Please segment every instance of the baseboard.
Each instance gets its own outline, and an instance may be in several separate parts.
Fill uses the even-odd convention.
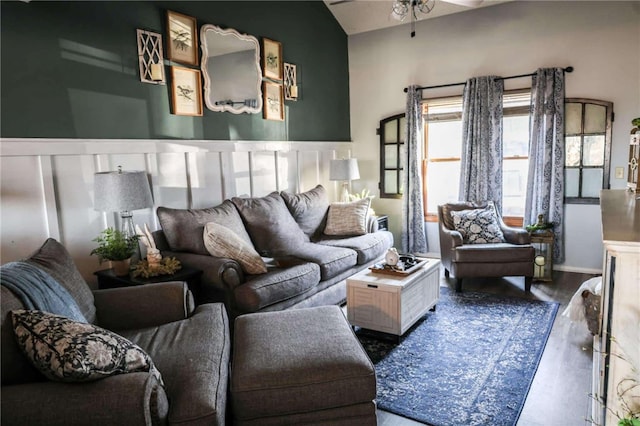
[[[602,275],[602,269],[586,268],[577,267],[566,265],[555,265],[554,264],[553,269],[558,271],[569,272],[589,274]]]

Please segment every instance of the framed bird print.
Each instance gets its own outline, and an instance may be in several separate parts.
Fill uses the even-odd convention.
[[[284,121],[284,104],[283,97],[284,99],[283,87],[281,84],[265,81],[264,80],[262,89],[263,93],[263,118],[269,120],[273,120]]]
[[[279,81],[283,81],[283,68],[282,47],[282,43],[263,37],[262,40],[262,59],[261,63],[264,77]]]
[[[167,55],[168,59],[185,64],[194,65],[198,65],[198,45],[197,22],[195,18],[172,11],[167,11]]]
[[[197,116],[203,116],[203,111],[202,91],[201,82],[201,74],[199,70],[174,66],[171,66],[171,82],[172,114],[176,115]]]

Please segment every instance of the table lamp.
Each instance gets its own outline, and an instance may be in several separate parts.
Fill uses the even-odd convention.
[[[146,172],[142,171],[125,171],[119,166],[117,171],[104,172],[96,173],[94,177],[94,188],[95,200],[94,209],[98,211],[116,212],[120,212],[121,218],[121,232],[128,238],[136,235],[132,219],[132,211],[152,207],[153,201]]]
[[[341,197],[342,202],[349,202],[349,185],[351,180],[355,180],[360,178],[357,159],[353,158],[347,159],[333,159],[330,163],[330,170],[329,179],[333,181],[343,181],[343,187]]]

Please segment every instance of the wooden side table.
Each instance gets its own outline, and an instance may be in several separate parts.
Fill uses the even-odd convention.
[[[186,282],[194,295],[194,297],[198,302],[199,294],[199,282],[202,271],[198,269],[185,266],[181,266],[183,267],[174,274],[161,275],[149,278],[135,278],[129,275],[123,276],[116,276],[113,269],[106,269],[97,271],[94,273],[97,277],[99,289],[106,289],[133,286],[174,281],[179,281]]]

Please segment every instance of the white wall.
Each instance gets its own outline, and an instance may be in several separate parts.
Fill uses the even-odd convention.
[[[91,241],[107,226],[119,227],[119,214],[98,212],[93,209],[93,177],[95,172],[115,170],[119,164],[125,170],[144,170],[149,174],[154,201],[154,208],[134,211],[134,222],[141,225],[147,223],[151,229],[159,229],[155,207],[200,208],[214,206],[233,196],[264,196],[273,191],[303,192],[321,183],[328,191],[330,200],[338,200],[338,184],[328,180],[329,160],[349,157],[352,144],[347,142],[265,142],[158,140],[0,139],[0,264],[26,257],[50,237],[63,243],[72,256],[85,279],[95,286],[93,272],[104,268],[90,252],[96,245]]]
[[[403,88],[413,84],[424,86],[462,82],[471,77],[487,75],[511,76],[533,72],[540,67],[575,67],[575,72],[566,75],[566,96],[600,99],[614,102],[615,115],[611,169],[611,188],[625,187],[629,135],[631,119],[640,116],[640,2],[544,1],[518,1],[417,22],[416,35],[412,40],[408,25],[349,36],[351,124],[354,154],[359,160],[361,180],[354,182],[354,190],[366,187],[375,191],[379,180],[379,141],[375,132],[380,119],[404,111],[406,98]],[[582,271],[601,271],[603,250],[601,239],[600,209],[593,205],[567,205],[566,210],[566,259],[559,269]],[[375,198],[373,206],[378,214],[389,214],[390,226],[399,242],[401,201]],[[430,252],[439,252],[437,224],[429,223],[427,228]],[[425,91],[425,96],[460,95],[463,87]],[[505,80],[505,89],[530,87],[530,78]],[[625,179],[615,179],[615,167],[625,166]]]

